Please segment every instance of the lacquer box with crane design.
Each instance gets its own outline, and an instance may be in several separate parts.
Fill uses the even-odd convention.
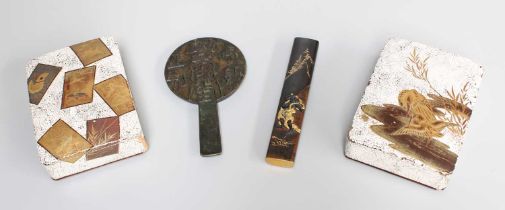
[[[436,189],[443,189],[447,186],[449,178],[453,172],[475,105],[479,88],[483,74],[483,68],[469,59],[439,50],[420,43],[399,39],[391,39],[387,43],[381,54],[355,115],[346,146],[345,155],[350,158],[370,165]]]

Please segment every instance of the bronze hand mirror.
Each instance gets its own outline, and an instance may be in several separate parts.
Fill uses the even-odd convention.
[[[244,56],[238,48],[229,42],[218,38],[199,38],[187,42],[179,47],[172,53],[167,62],[165,69],[165,79],[170,89],[179,97],[191,103],[198,104],[199,110],[200,154],[203,156],[209,156],[218,155],[222,152],[217,103],[227,98],[239,87],[246,73],[246,64]]]

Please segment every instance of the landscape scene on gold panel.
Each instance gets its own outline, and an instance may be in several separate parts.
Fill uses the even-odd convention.
[[[63,109],[79,105],[90,103],[93,101],[93,89],[95,77],[96,66],[91,66],[80,69],[70,71],[65,73],[63,91],[62,102],[61,109]]]
[[[450,174],[454,169],[458,156],[448,148],[450,147],[437,139],[444,136],[442,131],[447,130],[456,136],[460,137],[464,135],[472,111],[468,106],[470,103],[467,93],[469,86],[467,82],[461,88],[456,91],[452,88],[443,92],[437,91],[428,79],[429,67],[428,69],[429,56],[423,57],[414,49],[410,54],[406,61],[405,68],[415,78],[423,81],[429,86],[431,93],[424,95],[414,89],[410,89],[402,90],[398,95],[398,105],[392,104],[375,105],[369,104],[361,106],[361,110],[366,114],[361,119],[367,122],[370,117],[382,123],[370,126],[370,128],[373,132],[390,142],[389,146],[394,149],[406,155],[421,161],[443,173]]]

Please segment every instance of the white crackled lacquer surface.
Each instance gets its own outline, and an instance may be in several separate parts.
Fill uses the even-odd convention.
[[[349,135],[349,139],[346,146],[346,156],[432,187],[438,189],[446,188],[450,174],[444,174],[414,158],[399,152],[388,146],[389,142],[373,132],[369,127],[380,122],[372,118],[366,121],[361,118],[364,113],[360,107],[366,104],[380,105],[385,104],[398,104],[398,95],[402,90],[413,89],[424,95],[433,92],[425,81],[415,78],[405,68],[406,62],[414,48],[421,57],[429,56],[428,68],[429,68],[428,78],[435,89],[440,92],[454,88],[459,90],[468,80],[469,84],[468,97],[470,103],[468,107],[473,109],[475,105],[478,89],[480,85],[483,73],[483,67],[466,58],[459,56],[419,43],[401,39],[391,39],[387,43],[379,58],[364,95],[357,109]],[[452,133],[445,128],[442,132],[443,137],[437,139],[451,148],[448,149],[458,155],[463,143],[463,138]]]
[[[87,161],[84,154],[79,160],[74,163],[70,163],[58,160],[36,142],[55,122],[61,119],[68,124],[82,136],[86,138],[86,121],[89,120],[114,116],[115,114],[112,110],[97,93],[93,90],[93,101],[90,103],[68,108],[62,110],[61,107],[64,77],[65,72],[66,72],[84,67],[75,54],[69,47],[66,47],[46,54],[30,61],[26,68],[26,74],[28,78],[38,63],[52,65],[62,67],[62,69],[51,84],[41,101],[38,105],[30,104],[33,119],[35,142],[38,148],[38,152],[42,163],[46,168],[53,179],[58,179],[115,161],[141,153],[147,150],[147,145],[145,141],[136,110],[130,112],[120,116],[120,138],[119,153]],[[112,55],[89,65],[96,65],[95,84],[121,73],[127,79],[117,44],[112,37],[102,37],[101,39],[106,45],[112,53]]]

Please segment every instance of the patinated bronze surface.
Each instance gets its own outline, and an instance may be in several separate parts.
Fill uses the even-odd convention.
[[[267,163],[278,166],[285,167],[293,167],[297,148],[302,126],[303,119],[306,107],[310,85],[318,47],[318,41],[304,38],[295,38],[287,71],[285,78],[280,100],[268,149],[266,159]]]
[[[220,154],[222,150],[220,136],[217,103],[223,100],[232,94],[240,85],[246,73],[246,64],[244,56],[238,48],[229,42],[216,38],[199,38],[188,42],[182,45],[174,51],[168,60],[165,70],[165,78],[169,87],[176,95],[189,102],[194,103],[199,105],[200,138],[200,152],[202,156],[210,156]]]

